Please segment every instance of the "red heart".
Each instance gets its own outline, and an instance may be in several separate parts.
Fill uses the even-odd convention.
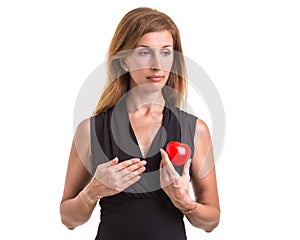
[[[189,159],[191,154],[191,150],[189,146],[186,144],[175,141],[172,141],[168,143],[166,147],[166,151],[171,161],[175,166],[179,166],[185,164],[188,159]]]

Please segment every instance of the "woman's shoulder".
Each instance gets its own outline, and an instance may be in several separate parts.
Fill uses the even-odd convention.
[[[196,134],[198,134],[210,138],[210,133],[209,128],[205,121],[200,118],[194,114],[184,109],[177,107],[171,105],[171,109],[174,114],[175,112],[175,114],[181,123],[189,123],[193,125],[191,126],[195,126]]]
[[[84,133],[89,133],[90,131],[91,117],[85,119],[81,121],[80,121],[76,128],[76,133],[78,136],[78,134],[80,135]]]
[[[199,132],[203,134],[206,133],[204,134],[209,134],[209,128],[205,121],[199,118],[197,118],[196,126]]]
[[[195,132],[197,144],[197,146],[199,142],[200,142],[208,144],[212,143],[211,142],[211,136],[209,128],[207,124],[202,119],[198,118],[197,117]]]
[[[187,121],[188,120],[193,122],[197,121],[198,117],[192,113],[188,112],[188,111],[177,106],[175,106],[171,104],[169,104],[170,108],[171,111],[176,115],[179,120]]]

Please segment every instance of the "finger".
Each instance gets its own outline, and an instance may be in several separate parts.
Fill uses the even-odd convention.
[[[160,149],[161,154],[162,158],[161,165],[163,170],[160,172],[162,172],[162,176],[163,180],[167,186],[168,185],[171,184],[174,180],[178,179],[180,176],[174,168],[173,164],[171,162],[167,153],[162,149]]]
[[[147,169],[143,166],[145,166],[147,162],[144,160],[142,161],[140,161],[123,169],[119,171],[117,171],[114,173],[119,175],[118,176],[122,178],[123,177],[130,173],[139,174],[145,171]]]
[[[163,167],[162,161],[161,160],[160,167],[160,185],[162,189],[163,187],[163,189],[167,187],[171,184],[173,183],[173,181],[172,177],[167,170],[167,168],[168,166]]]
[[[123,190],[127,188],[135,183],[140,180],[141,176],[139,175],[137,176],[136,176],[133,178],[127,181],[122,184],[122,188]]]
[[[189,170],[191,165],[191,159],[190,159],[185,163],[184,167],[182,176],[183,175],[185,175],[189,174]]]
[[[112,167],[113,166],[117,164],[119,160],[118,157],[115,157],[115,158],[107,162],[100,164],[99,164],[97,168],[98,168],[98,167],[103,169],[104,168]]]
[[[175,169],[173,165],[172,164],[167,166],[166,167],[166,171],[171,181],[176,180],[179,178],[180,178],[180,176],[176,170]]]
[[[164,173],[162,173],[160,176],[160,184],[162,188],[165,188],[171,184],[172,184],[173,181],[171,180],[168,174]],[[166,170],[161,171],[164,172]]]
[[[169,172],[168,170],[167,172],[167,168],[171,166],[172,166],[172,165],[171,161],[170,161],[167,153],[162,149],[160,149],[161,157],[162,157],[161,164],[162,168],[164,169],[166,174],[170,173]]]
[[[140,174],[146,170],[146,169],[142,164],[141,166],[137,166],[135,170],[130,170],[130,171],[126,169],[124,169],[120,171],[117,173],[115,174],[117,174],[122,178],[126,177],[127,176],[131,176],[133,177]]]
[[[161,158],[160,167],[160,172],[161,182],[163,178],[167,177],[168,173],[166,170],[167,162],[166,164],[165,158],[166,156],[164,154],[164,150],[162,149],[160,150],[162,159]]]
[[[160,149],[160,151],[163,163],[162,162],[163,166],[165,165],[172,164],[167,153],[166,153],[164,149]]]
[[[160,161],[160,183],[162,183],[164,174],[163,171],[164,171],[162,163],[162,161]]]
[[[122,183],[125,183],[129,181],[137,176],[139,176],[139,173],[137,172],[129,172],[129,173],[122,177],[122,180],[121,178]]]
[[[160,181],[161,185],[162,185],[164,177],[164,171],[162,163],[162,160],[160,163]]]
[[[146,165],[148,163],[144,160],[140,161],[125,168],[124,170],[126,170],[130,172],[132,172]]]
[[[129,166],[134,164],[140,162],[140,159],[138,158],[133,158],[128,160],[127,160],[120,163],[114,166],[113,167],[113,171],[118,172],[116,171],[120,171],[128,167]]]
[[[168,184],[166,183],[169,182],[169,175],[166,170],[166,167],[163,166],[163,160],[161,160],[160,165],[160,184],[161,188],[165,188]]]
[[[164,173],[164,170],[163,170],[161,171],[160,172],[160,184],[161,188],[164,188],[166,184],[165,185],[166,177]]]
[[[168,174],[170,179],[175,180],[179,178],[180,176],[175,169],[172,163],[169,158],[167,153],[162,149],[160,149],[160,150],[162,157],[162,164],[165,168],[166,169],[166,173]]]

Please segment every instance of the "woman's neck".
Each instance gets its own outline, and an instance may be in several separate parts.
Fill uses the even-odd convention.
[[[163,96],[161,91],[160,91],[149,93],[142,92],[131,90],[128,94],[126,99],[126,103],[129,114],[130,113],[138,111],[142,112],[146,114],[150,112],[161,112],[163,109],[165,104],[165,100]]]

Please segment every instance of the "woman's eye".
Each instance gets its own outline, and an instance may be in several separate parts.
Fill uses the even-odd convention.
[[[163,50],[161,53],[162,56],[167,56],[171,55],[171,51],[169,50]]]
[[[147,56],[151,54],[149,50],[143,50],[139,52],[139,55],[143,56]]]

